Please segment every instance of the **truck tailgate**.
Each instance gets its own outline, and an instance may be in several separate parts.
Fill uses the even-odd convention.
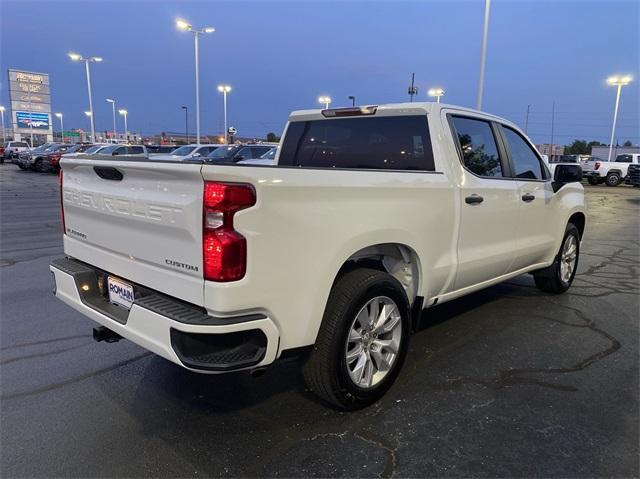
[[[64,241],[66,254],[129,281],[160,291],[197,305],[203,305],[202,244],[202,205],[203,183],[200,164],[163,163],[146,160],[124,161],[77,159],[71,158],[62,160],[63,178],[62,200],[64,209],[65,236]]]

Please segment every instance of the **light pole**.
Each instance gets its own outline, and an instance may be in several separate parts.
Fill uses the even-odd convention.
[[[617,90],[614,111],[613,123],[608,155],[608,161],[611,161],[612,151],[615,132],[617,117],[622,86],[626,86],[632,81],[632,77],[629,75],[622,76],[612,76],[607,79],[607,85],[617,86]]]
[[[92,129],[93,127],[93,115],[91,111],[84,111],[85,115],[90,119],[90,125]],[[91,139],[91,143],[96,143],[96,141],[94,133],[92,133]]]
[[[325,105],[325,109],[328,109],[331,102],[332,101],[330,97],[328,96],[321,96],[318,98],[318,102]]]
[[[186,143],[189,144],[189,140],[188,123],[188,107],[186,106],[181,106],[182,109],[185,110],[185,129]]]
[[[227,95],[231,90],[231,86],[227,85],[218,85],[217,90],[223,94],[224,116],[224,134],[225,144],[228,144],[227,111]]]
[[[125,138],[127,141],[128,142],[129,137],[128,132],[128,128],[127,121],[128,111],[125,109],[121,109],[117,111],[120,112],[118,113],[124,117],[124,122]]]
[[[98,63],[103,61],[102,57],[93,56],[86,58],[82,57],[80,54],[74,53],[69,53],[68,56],[73,61],[84,61],[85,63],[87,84],[89,101],[89,110],[91,113],[90,117],[91,123],[91,134],[92,142],[95,143],[96,142],[95,131],[95,125],[93,111],[92,100],[92,96],[90,74],[90,69],[89,64],[92,62]]]
[[[61,113],[55,113],[55,116],[60,119],[61,131],[61,135],[62,143],[65,143],[64,131],[63,120],[63,114]]]
[[[196,102],[196,143],[200,145],[200,115],[199,92],[199,34],[210,34],[216,30],[212,27],[205,27],[201,29],[197,29],[184,20],[178,19],[176,21],[176,25],[180,30],[187,31],[194,33],[195,63]]]
[[[440,99],[443,95],[444,97],[445,91],[441,88],[432,88],[428,90],[428,96],[437,98],[437,103],[440,103]]]
[[[483,34],[482,47],[480,68],[480,72],[478,90],[477,105],[477,109],[480,110],[482,106],[483,89],[485,69],[487,43],[489,23],[490,7],[490,0],[485,0],[485,8],[484,23]]]
[[[113,125],[113,136],[114,140],[115,140],[117,136],[116,121],[115,106],[116,102],[115,99],[107,98],[106,101],[107,102],[112,104]]]
[[[352,101],[352,106],[355,106],[355,96],[348,96],[348,99]]]
[[[4,114],[5,108],[4,106],[0,106],[0,113],[1,119],[2,133],[3,147],[6,142],[6,133],[4,119]]]

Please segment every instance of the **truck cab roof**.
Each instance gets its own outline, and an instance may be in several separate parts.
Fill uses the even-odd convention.
[[[516,126],[510,121],[498,116],[471,108],[455,105],[433,102],[406,102],[402,103],[396,103],[376,105],[364,105],[352,107],[323,109],[313,109],[293,111],[289,117],[289,121],[305,121],[352,117],[370,116],[375,117],[388,116],[427,115],[439,113],[442,110],[449,109],[473,114],[482,116],[486,118],[495,120],[508,125]]]

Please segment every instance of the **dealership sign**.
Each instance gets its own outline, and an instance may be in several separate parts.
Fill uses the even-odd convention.
[[[10,102],[12,109],[13,126],[17,134],[25,135],[32,133],[53,135],[51,120],[51,95],[49,74],[10,69],[8,73]]]

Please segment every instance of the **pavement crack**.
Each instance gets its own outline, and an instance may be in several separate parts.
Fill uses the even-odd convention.
[[[388,478],[392,477],[396,469],[398,462],[397,450],[398,446],[394,448],[385,444],[378,439],[374,438],[370,432],[366,432],[369,437],[365,437],[365,432],[361,431],[360,433],[356,432],[353,432],[354,437],[373,445],[387,452],[388,453],[388,457],[383,469],[378,476],[381,478]]]

